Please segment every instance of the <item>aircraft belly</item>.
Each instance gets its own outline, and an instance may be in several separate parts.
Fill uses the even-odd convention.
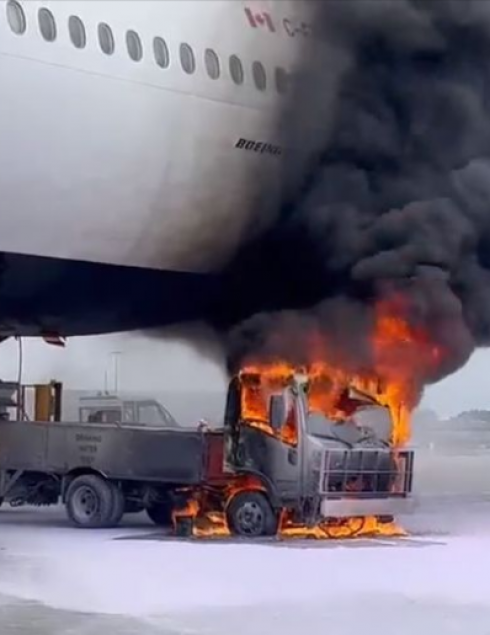
[[[274,114],[270,109],[245,108],[167,90],[15,58],[0,58],[0,204],[0,251],[172,271],[211,272],[232,253],[244,232],[277,207],[281,161],[277,156],[241,151],[234,146],[240,137],[273,142]]]

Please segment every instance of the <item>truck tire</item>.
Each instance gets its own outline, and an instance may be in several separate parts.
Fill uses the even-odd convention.
[[[69,485],[66,494],[66,508],[68,516],[74,525],[81,528],[105,528],[109,526],[115,517],[116,497],[113,486],[100,476],[89,474],[76,477]]]
[[[107,527],[116,527],[120,522],[124,514],[125,510],[125,498],[123,493],[119,487],[116,484],[112,483],[110,485],[112,491],[113,499],[113,512]]]
[[[158,526],[165,527],[170,527],[172,524],[172,506],[170,501],[166,501],[153,504],[146,509],[147,514],[154,524]]]
[[[267,498],[263,493],[256,491],[244,491],[236,494],[228,504],[226,512],[228,526],[231,533],[238,536],[247,537],[271,536],[276,535],[278,528],[278,517]]]

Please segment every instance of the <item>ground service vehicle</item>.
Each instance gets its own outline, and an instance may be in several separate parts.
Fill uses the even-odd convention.
[[[184,513],[192,499],[208,510],[224,513],[231,534],[254,536],[271,535],[277,533],[280,514],[285,510],[298,522],[312,525],[326,519],[353,516],[392,516],[411,507],[413,452],[409,450],[394,452],[385,438],[372,427],[331,421],[320,413],[308,412],[308,381],[298,376],[288,377],[277,386],[266,385],[260,375],[241,373],[230,381],[223,427],[213,430],[199,426],[193,429],[123,425],[117,422],[100,424],[53,421],[0,420],[0,497],[12,505],[28,504],[47,505],[62,501],[73,524],[79,527],[107,527],[117,525],[125,512],[145,510],[156,524],[172,526],[172,519],[185,519],[187,530],[192,526],[191,514]],[[251,412],[249,406],[254,399],[265,405],[261,415]]]
[[[179,424],[167,409],[155,399],[125,398],[105,392],[92,395],[80,396],[78,412],[79,421],[85,423],[128,423],[151,426],[162,426],[178,428]]]

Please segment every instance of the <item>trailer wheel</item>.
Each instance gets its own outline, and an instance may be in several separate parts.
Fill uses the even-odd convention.
[[[113,520],[116,503],[113,487],[101,477],[96,475],[89,474],[79,476],[74,479],[69,486],[66,493],[66,505],[67,513],[71,521],[77,526],[81,528],[99,528],[108,527]]]
[[[231,532],[236,535],[249,537],[270,536],[275,535],[278,530],[278,517],[267,498],[263,493],[255,491],[245,491],[236,494],[228,505],[226,511],[228,526]]]
[[[155,503],[146,509],[147,514],[154,524],[158,526],[166,527],[170,527],[172,524],[172,506],[169,501],[167,502],[163,502]]]

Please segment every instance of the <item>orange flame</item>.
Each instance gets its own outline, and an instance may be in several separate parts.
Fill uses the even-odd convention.
[[[348,388],[354,388],[368,396],[376,403],[389,408],[393,422],[392,443],[396,448],[405,444],[410,440],[410,417],[412,409],[416,405],[425,375],[432,372],[441,363],[442,351],[432,343],[422,327],[409,324],[405,316],[407,310],[402,296],[393,296],[389,299],[379,302],[376,308],[374,327],[371,336],[371,369],[360,369],[357,373],[325,360],[327,347],[320,337],[311,336],[310,341],[314,342],[313,349],[305,353],[312,361],[307,368],[297,368],[285,361],[247,366],[243,371],[242,414],[247,423],[261,429],[264,433],[274,434],[268,423],[268,404],[270,396],[285,387],[295,372],[306,372],[309,381],[308,404],[310,411],[323,413],[331,419],[339,421],[347,419],[361,403],[348,396]],[[295,444],[294,426],[286,426],[281,435],[284,441]]]
[[[421,326],[409,324],[404,317],[406,309],[403,297],[398,295],[377,304],[376,321],[372,342],[374,355],[374,376],[382,379],[376,396],[380,403],[389,407],[394,420],[393,443],[396,447],[404,444],[410,440],[410,414],[418,399],[423,385],[424,377],[441,363],[442,351],[430,341],[427,333]]]
[[[202,490],[182,490],[183,492],[187,491],[189,497],[186,504],[172,513],[172,517],[174,529],[181,518],[193,518],[193,535],[197,537],[224,536],[231,536],[226,519],[226,509],[233,496],[242,491],[264,491],[264,486],[260,481],[251,476],[247,475],[238,477],[228,483],[224,491],[219,493],[219,497],[223,502],[222,509],[215,509],[209,492]]]
[[[385,522],[375,517],[350,518],[334,521],[324,522],[310,527],[296,523],[287,512],[282,512],[279,519],[278,538],[289,539],[295,539],[308,538],[321,540],[334,539],[344,539],[373,536],[399,537],[407,535],[405,531],[392,520],[387,518]],[[192,535],[196,537],[228,537],[232,535],[227,523],[225,511],[210,510],[206,512],[206,507],[210,502],[206,500],[206,494],[201,492],[193,494],[198,498],[192,497],[184,507],[173,514],[174,528],[179,518],[192,518],[193,522]],[[263,490],[263,486],[258,482],[254,483],[250,476],[236,481],[228,487],[225,497],[226,501],[224,509],[235,494],[242,490],[250,491],[254,489]]]
[[[297,443],[297,431],[292,417],[278,434],[269,424],[268,408],[270,396],[283,390],[297,372],[305,374],[308,380],[308,406],[311,412],[322,412],[330,419],[340,421],[348,419],[362,402],[349,395],[349,388],[355,388],[376,403],[389,408],[392,420],[392,444],[397,449],[410,440],[410,414],[419,397],[425,374],[430,373],[441,363],[442,351],[433,344],[422,327],[408,323],[403,297],[394,296],[379,303],[376,308],[374,326],[370,337],[371,361],[369,370],[361,369],[356,372],[326,359],[328,347],[318,334],[310,334],[312,349],[305,352],[311,361],[306,368],[298,368],[285,361],[246,366],[241,372],[242,394],[241,412],[243,423],[259,429],[266,434],[277,435],[285,442],[293,445]],[[393,520],[373,517],[345,519],[325,522],[313,527],[296,524],[287,513],[283,512],[280,519],[279,537],[290,538],[342,539],[363,536],[402,536],[407,534]],[[230,532],[226,522],[226,501],[223,509],[215,510],[201,491],[199,500],[193,498],[182,513],[194,517],[193,533],[197,536],[229,536]],[[229,501],[238,490],[254,488],[262,489],[261,484],[239,479],[228,487],[224,500]]]
[[[241,371],[242,385],[242,400],[241,407],[242,417],[249,426],[259,429],[266,434],[278,436],[284,442],[294,446],[297,442],[297,433],[292,410],[289,414],[288,420],[279,433],[275,432],[269,424],[268,407],[270,396],[288,385],[295,372],[294,368],[285,363],[279,363],[274,365],[258,366],[249,366]]]
[[[376,517],[360,517],[356,518],[348,518],[337,521],[326,522],[312,527],[308,527],[301,525],[296,525],[288,520],[284,520],[281,525],[280,536],[286,538],[342,539],[375,536],[398,537],[406,536],[408,534],[404,530],[393,521],[382,522]]]
[[[394,537],[404,537],[408,533],[394,521],[382,523],[376,517],[365,517],[363,518],[349,518],[336,522],[323,523],[309,527],[305,525],[294,524],[285,520],[281,522],[277,537],[285,539],[315,539],[319,540],[342,539],[377,536]],[[203,516],[195,518],[195,523],[192,534],[196,537],[231,537],[231,533],[228,527],[225,514],[221,512],[209,512]]]

